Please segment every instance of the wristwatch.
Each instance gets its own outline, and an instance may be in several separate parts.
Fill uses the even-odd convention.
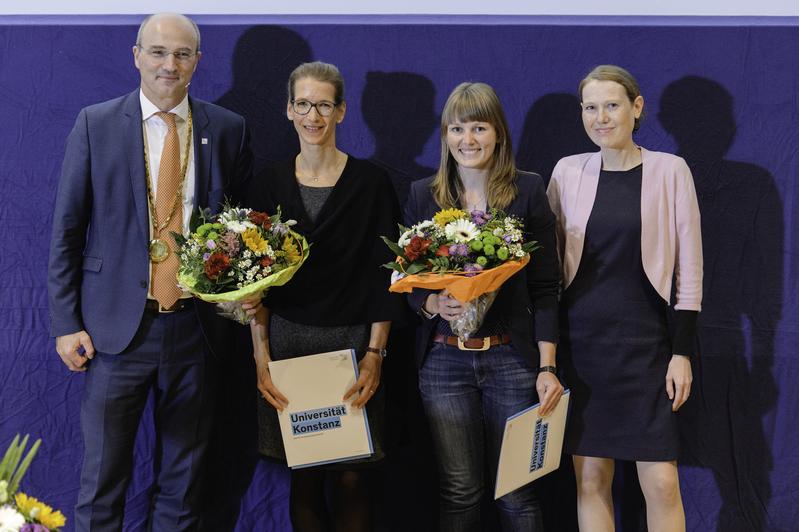
[[[555,366],[543,366],[538,368],[538,373],[548,372],[557,375],[557,367]]]
[[[371,352],[379,355],[382,359],[386,358],[387,355],[387,351],[385,347],[383,348],[367,347],[365,351],[367,352]]]

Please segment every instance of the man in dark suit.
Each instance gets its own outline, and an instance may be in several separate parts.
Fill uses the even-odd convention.
[[[135,434],[150,389],[154,391],[157,441],[156,480],[150,515],[150,529],[174,531],[197,528],[198,474],[201,470],[211,418],[213,359],[208,341],[225,345],[225,327],[207,306],[196,302],[176,286],[177,257],[171,231],[187,233],[191,213],[199,207],[217,209],[225,196],[233,198],[249,174],[251,159],[244,118],[218,106],[188,97],[188,86],[200,58],[200,33],[195,23],[183,15],[158,13],[143,20],[133,51],[134,62],[141,75],[141,87],[128,95],[82,109],[68,138],[54,213],[48,280],[53,335],[59,355],[70,370],[86,374],[81,420],[85,452],[75,519],[76,530],[121,530],[125,492],[131,476]]]

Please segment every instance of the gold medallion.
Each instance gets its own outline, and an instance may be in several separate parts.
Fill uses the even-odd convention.
[[[170,250],[167,244],[161,239],[156,238],[151,240],[149,244],[149,255],[152,262],[157,263],[163,262],[170,255]]]

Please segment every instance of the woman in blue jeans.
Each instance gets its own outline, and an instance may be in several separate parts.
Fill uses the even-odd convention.
[[[480,329],[460,348],[448,322],[462,315],[464,306],[445,292],[414,290],[409,297],[411,306],[424,318],[416,351],[421,395],[432,434],[440,470],[441,503],[440,530],[463,532],[482,530],[480,509],[483,496],[494,482],[505,421],[510,416],[540,400],[545,415],[557,405],[563,389],[556,376],[557,308],[559,272],[555,241],[555,221],[546,198],[544,183],[539,175],[516,170],[507,122],[497,95],[491,87],[482,83],[462,83],[450,94],[442,114],[440,167],[434,176],[413,183],[404,213],[407,226],[432,217],[440,209],[457,208],[469,211],[498,208],[523,220],[527,237],[540,243],[529,264],[503,284]],[[542,531],[541,511],[532,485],[527,485],[497,500],[503,531]]]

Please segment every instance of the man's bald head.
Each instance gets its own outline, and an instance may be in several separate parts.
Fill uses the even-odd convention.
[[[180,20],[186,23],[192,30],[196,37],[196,46],[194,51],[199,51],[201,38],[199,29],[196,23],[190,18],[178,13],[158,13],[147,16],[142,22],[137,33],[136,45],[141,46],[142,35],[147,25],[152,22],[155,22],[160,19],[167,18],[172,18]]]

